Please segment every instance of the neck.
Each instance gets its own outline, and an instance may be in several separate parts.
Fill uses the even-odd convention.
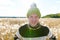
[[[38,24],[34,26],[31,26],[30,23],[28,27],[32,29],[35,29],[40,28],[40,23],[36,23]]]
[[[39,24],[41,23],[34,24],[36,25],[32,24],[29,23],[30,26],[35,27]]]

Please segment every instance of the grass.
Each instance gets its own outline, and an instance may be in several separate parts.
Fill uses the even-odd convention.
[[[22,24],[28,21],[26,20],[28,19],[15,18],[0,18],[0,40],[15,40],[13,38],[17,30],[20,26]],[[55,36],[56,34],[57,40],[60,40],[60,19],[54,19],[56,18],[51,19],[53,18],[46,19],[48,18],[43,19],[41,18],[40,20],[42,25],[46,25],[45,24],[49,26],[49,27],[53,33]],[[47,38],[47,40],[48,40],[48,39]]]

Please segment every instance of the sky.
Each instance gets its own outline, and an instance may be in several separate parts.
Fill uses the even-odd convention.
[[[0,16],[7,16],[11,17],[9,16],[22,17],[26,17],[27,12],[30,7],[32,3],[36,3],[36,4],[40,11],[42,17],[43,16],[50,14],[53,14],[60,13],[60,0],[0,0]]]

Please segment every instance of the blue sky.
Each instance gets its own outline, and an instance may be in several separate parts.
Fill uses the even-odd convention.
[[[26,17],[26,14],[28,10],[30,7],[30,6],[33,2],[36,3],[36,4],[40,11],[42,16],[48,15],[49,14],[53,14],[60,13],[60,0],[0,0],[0,16],[13,16],[22,17]]]

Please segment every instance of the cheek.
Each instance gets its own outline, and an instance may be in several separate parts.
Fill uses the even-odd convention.
[[[34,20],[32,19],[34,18],[29,18],[30,21]]]
[[[35,22],[35,23],[39,22],[39,19],[37,18],[29,18],[29,22],[31,23]]]
[[[35,21],[39,21],[38,17],[37,19],[36,17]]]
[[[38,22],[37,18],[35,21],[36,22]]]
[[[33,19],[32,20],[30,17],[29,22],[32,22]]]

